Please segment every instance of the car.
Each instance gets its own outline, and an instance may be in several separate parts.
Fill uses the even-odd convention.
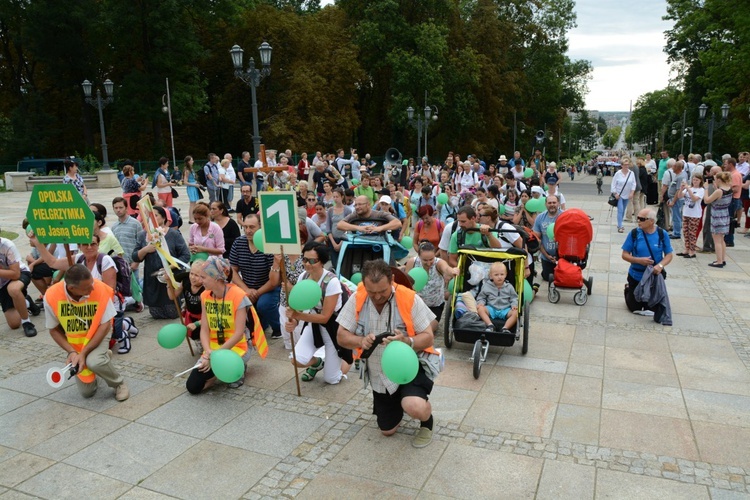
[[[29,159],[28,158],[21,160],[17,163],[17,172],[31,172],[37,175],[49,175],[51,172],[56,171],[60,173],[60,175],[65,175],[65,169],[64,162],[67,160],[73,159],[77,162],[79,166],[84,164],[80,158],[70,157],[65,157],[63,158]]]

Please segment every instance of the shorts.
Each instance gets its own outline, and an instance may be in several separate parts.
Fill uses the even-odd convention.
[[[0,305],[4,313],[10,310],[15,308],[12,298],[9,294],[7,290],[7,284],[0,289]],[[25,295],[28,286],[31,281],[31,272],[27,271],[21,271],[19,279],[24,285],[23,292]]]
[[[55,270],[48,266],[46,263],[42,262],[34,266],[34,268],[31,272],[31,279],[34,280],[46,278],[50,278],[54,275]]]
[[[488,305],[484,307],[486,307],[488,312],[489,318],[495,320],[495,319],[502,320],[507,319],[509,312],[510,314],[511,308],[509,307],[499,310]]]
[[[373,391],[373,414],[376,415],[378,426],[380,430],[385,431],[393,429],[400,423],[403,417],[403,410],[401,403],[402,398],[409,396],[414,396],[419,397],[425,400],[429,400],[428,396],[433,388],[433,382],[426,374],[422,366],[420,365],[416,377],[412,382],[400,386],[394,394],[380,393]]]

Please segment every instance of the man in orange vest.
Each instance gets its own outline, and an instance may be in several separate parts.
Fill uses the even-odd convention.
[[[363,278],[356,292],[347,302],[338,314],[338,344],[345,348],[366,350],[374,344],[377,334],[388,332],[394,335],[383,340],[382,347],[378,346],[361,366],[366,386],[369,382],[373,391],[373,412],[377,417],[377,423],[383,435],[388,436],[396,433],[405,412],[422,423],[412,444],[419,448],[427,446],[432,441],[433,429],[433,419],[431,405],[428,398],[433,386],[433,382],[440,370],[440,355],[433,349],[434,337],[430,324],[436,317],[419,296],[412,290],[400,285],[394,285],[392,271],[386,262],[380,259],[366,262],[361,269]],[[381,365],[383,347],[391,342],[404,342],[415,350],[422,361],[415,379],[407,384],[399,385],[385,377]]]
[[[110,287],[99,280],[93,278],[90,271],[82,264],[77,264],[67,269],[64,280],[50,287],[45,294],[44,301],[46,316],[46,326],[55,342],[67,352],[66,364],[72,364],[77,370],[77,383],[79,390],[84,397],[92,397],[97,389],[96,375],[100,377],[111,387],[115,389],[115,400],[124,402],[129,396],[129,390],[122,377],[115,369],[111,362],[111,353],[108,349],[108,343],[104,341],[110,330],[116,311],[112,301],[114,293]]]

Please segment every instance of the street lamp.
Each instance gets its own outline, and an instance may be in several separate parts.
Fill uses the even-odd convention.
[[[108,155],[106,139],[103,116],[103,109],[114,100],[113,93],[114,84],[111,80],[107,79],[103,84],[107,98],[102,98],[100,89],[96,89],[96,98],[91,97],[93,84],[87,80],[82,81],[82,86],[85,97],[85,102],[97,108],[99,116],[101,138],[102,142],[101,146],[103,159],[103,170],[111,170],[108,160]]]
[[[725,103],[725,104],[721,106],[721,119],[717,122],[715,117],[715,113],[712,109],[710,120],[706,121],[708,106],[704,103],[699,106],[699,118],[701,125],[707,125],[709,142],[708,151],[712,153],[713,135],[715,130],[725,125],[727,121],[729,109],[729,105]]]
[[[173,128],[171,108],[171,102],[169,85],[168,78],[166,78],[166,87],[167,93],[162,96],[162,112],[168,115],[169,120],[170,132],[171,145],[173,157],[173,168],[176,168],[177,164],[176,159],[174,143]]]
[[[684,154],[684,142],[686,137],[690,137],[689,153],[693,152],[694,127],[688,126],[683,128],[681,122],[675,122],[672,126],[672,135],[676,135],[681,129],[682,135],[681,154]],[[681,126],[678,128],[675,126],[679,124]]]
[[[410,106],[406,109],[408,121],[409,124],[417,130],[417,136],[418,156],[420,162],[422,157],[422,152],[421,148],[422,144],[422,137],[424,134],[424,156],[427,156],[427,132],[431,118],[433,122],[438,120],[438,110],[437,106],[426,104],[423,110],[423,114],[418,114],[415,120],[415,109]],[[425,102],[427,98],[427,95],[425,91]]]
[[[257,70],[253,57],[249,58],[248,68],[243,71],[243,56],[244,50],[235,44],[230,51],[231,56],[234,68],[234,75],[246,84],[251,87],[253,126],[253,143],[255,158],[259,160],[261,138],[259,134],[258,116],[257,109],[256,89],[259,85],[262,79],[271,73],[270,65],[272,52],[272,47],[265,40],[259,47],[260,57],[262,68]]]

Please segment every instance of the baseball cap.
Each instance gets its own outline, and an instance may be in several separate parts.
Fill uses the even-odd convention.
[[[378,203],[386,203],[390,205],[392,202],[391,196],[385,195],[380,198]]]

